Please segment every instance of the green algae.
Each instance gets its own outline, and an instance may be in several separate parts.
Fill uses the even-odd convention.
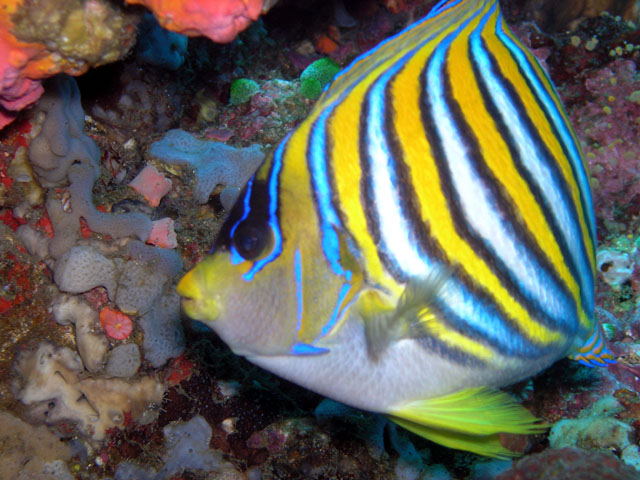
[[[322,58],[310,64],[302,73],[300,77],[301,84],[300,87],[300,93],[305,97],[311,99],[315,99],[319,97],[325,87],[341,69],[340,65],[328,58]]]
[[[234,80],[231,84],[230,97],[230,104],[237,105],[243,104],[249,101],[251,97],[260,91],[259,85],[253,80],[244,78]]]

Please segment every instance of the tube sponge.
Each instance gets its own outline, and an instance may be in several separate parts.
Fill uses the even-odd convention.
[[[223,459],[221,451],[209,449],[212,433],[212,429],[204,418],[198,415],[186,422],[174,422],[164,427],[163,432],[165,437],[166,459],[163,467],[158,473],[151,469],[147,469],[126,461],[119,465],[115,475],[115,480],[166,480],[174,477],[185,470],[211,472],[219,474],[215,478],[236,478],[238,474],[233,465]]]
[[[80,93],[76,83],[73,78],[65,75],[60,75],[49,80],[46,85],[46,92],[38,104],[38,109],[44,112],[46,116],[40,132],[31,143],[29,151],[29,157],[32,167],[44,186],[60,186],[66,181],[68,170],[72,163],[81,163],[87,166],[96,178],[99,174],[100,151],[94,141],[84,134],[84,113],[80,100]]]
[[[134,212],[119,214],[112,214],[99,211],[93,204],[92,195],[93,186],[100,172],[99,167],[100,152],[96,144],[84,131],[84,114],[80,101],[79,91],[73,78],[66,76],[58,76],[47,84],[47,92],[39,104],[39,108],[46,114],[40,132],[33,140],[29,150],[29,157],[35,173],[46,186],[56,186],[64,184],[68,180],[70,184],[68,188],[71,199],[71,211],[65,211],[55,197],[54,193],[50,192],[47,198],[46,206],[55,234],[49,246],[49,254],[56,259],[70,249],[76,242],[79,236],[79,218],[84,218],[92,231],[116,238],[134,236],[143,241],[148,241],[154,225],[149,217],[141,213]]]
[[[110,353],[106,368],[106,373],[111,376],[116,377],[128,378],[136,374],[141,364],[141,356],[138,346],[134,343],[133,343],[116,346]]]
[[[82,165],[74,165],[69,168],[68,177],[70,182],[69,191],[71,195],[71,203],[74,215],[83,217],[92,231],[110,236],[114,238],[121,238],[133,236],[146,242],[152,229],[152,221],[144,214],[133,212],[122,214],[112,214],[98,211],[92,202],[92,190],[94,182],[97,178],[92,175],[92,171],[89,167]]]
[[[144,314],[150,310],[165,290],[167,285],[182,269],[182,261],[180,256],[176,251],[152,247],[136,241],[129,241],[126,248],[127,255],[131,258],[123,267],[119,282],[119,287],[115,302],[123,312],[131,314]]]

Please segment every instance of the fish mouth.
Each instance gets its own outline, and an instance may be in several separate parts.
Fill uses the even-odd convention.
[[[193,319],[205,322],[214,322],[219,316],[219,306],[215,296],[206,291],[203,276],[197,268],[187,273],[180,281],[176,287],[176,291],[182,298],[182,304],[184,312]]]

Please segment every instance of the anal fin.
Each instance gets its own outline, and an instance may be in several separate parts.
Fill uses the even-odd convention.
[[[548,426],[542,423],[527,410],[516,402],[507,394],[498,390],[481,387],[464,390],[444,396],[409,403],[393,409],[389,413],[390,419],[401,426],[425,438],[448,447],[468,451],[486,456],[498,458],[508,458],[519,455],[503,447],[499,440],[499,433],[531,434],[543,432]]]

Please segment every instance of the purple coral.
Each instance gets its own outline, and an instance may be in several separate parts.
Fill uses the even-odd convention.
[[[582,142],[585,155],[593,178],[594,200],[597,215],[600,219],[613,220],[616,208],[623,205],[640,204],[640,146],[637,141],[640,134],[640,78],[634,62],[618,59],[607,66],[588,75],[585,81],[585,86],[592,98],[586,103],[576,106],[569,112],[578,136]]]

